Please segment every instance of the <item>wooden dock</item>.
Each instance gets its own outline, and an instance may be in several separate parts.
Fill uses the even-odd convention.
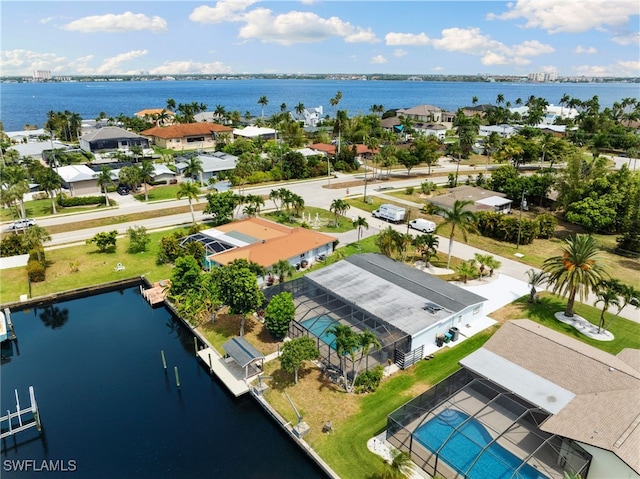
[[[35,397],[33,386],[29,386],[30,401],[30,405],[23,409],[20,406],[18,391],[15,389],[16,407],[16,412],[11,412],[7,409],[7,415],[0,417],[0,438],[3,439],[28,429],[36,427],[38,431],[42,430],[40,418],[37,404]],[[17,418],[17,425],[15,422]],[[5,420],[7,424],[5,426]]]
[[[170,284],[170,280],[163,280],[153,284],[151,288],[145,290],[141,284],[140,289],[141,294],[153,307],[164,302],[167,295]]]

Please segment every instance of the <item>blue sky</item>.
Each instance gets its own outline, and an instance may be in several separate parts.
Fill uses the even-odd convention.
[[[34,70],[50,70],[55,75],[84,75],[138,74],[142,71],[163,75],[195,73],[218,74],[266,73],[459,74],[525,75],[532,72],[556,72],[561,76],[640,76],[640,8],[637,0],[519,0],[511,1],[326,1],[309,0],[295,1],[222,0],[215,2],[166,1],[3,1],[1,5],[1,41],[0,74],[5,75],[31,75]]]

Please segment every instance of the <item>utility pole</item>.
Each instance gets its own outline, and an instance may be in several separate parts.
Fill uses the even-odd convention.
[[[520,242],[521,236],[522,214],[522,212],[526,205],[525,201],[525,196],[527,192],[526,189],[523,189],[521,199],[519,218],[519,224],[516,249],[519,249]]]

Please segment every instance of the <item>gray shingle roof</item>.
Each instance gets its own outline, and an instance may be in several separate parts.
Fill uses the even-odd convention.
[[[264,359],[264,356],[243,337],[237,337],[231,339],[223,344],[223,350],[237,362],[241,367],[245,367],[254,361],[260,359]]]
[[[97,129],[82,136],[81,139],[90,142],[90,141],[111,139],[128,138],[143,138],[142,136],[119,127],[110,126]]]

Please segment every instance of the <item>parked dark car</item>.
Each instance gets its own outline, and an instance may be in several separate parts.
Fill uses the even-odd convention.
[[[126,186],[119,186],[117,189],[117,193],[123,196],[128,195],[130,192],[130,188]]]

